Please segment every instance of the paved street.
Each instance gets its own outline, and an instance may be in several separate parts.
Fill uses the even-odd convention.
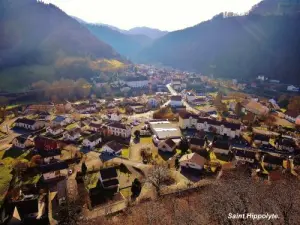
[[[187,110],[192,112],[196,114],[200,113],[198,112],[200,111],[196,109],[191,106],[184,100],[183,99],[183,103]],[[166,86],[172,95],[179,95],[177,91],[174,90],[171,86],[171,84],[167,84]]]

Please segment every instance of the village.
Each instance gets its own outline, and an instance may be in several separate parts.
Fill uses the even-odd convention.
[[[83,100],[73,101],[65,100],[58,102],[31,104],[19,108],[18,115],[11,115],[1,124],[0,153],[0,216],[0,223],[8,223],[25,222],[29,224],[57,224],[60,219],[61,209],[74,200],[82,209],[85,220],[125,211],[130,204],[138,204],[165,195],[208,185],[221,178],[229,171],[245,167],[252,178],[268,183],[282,179],[283,174],[289,173],[297,180],[300,176],[300,114],[298,105],[283,110],[276,100],[251,94],[245,91],[247,85],[236,81],[224,81],[198,74],[139,65],[121,78],[117,77],[110,85],[112,89],[121,90],[125,96],[100,98],[90,96]],[[106,87],[108,83],[98,82],[96,78],[91,81],[96,87]],[[257,84],[251,82],[250,87],[255,88]],[[256,83],[262,86],[261,79]]]

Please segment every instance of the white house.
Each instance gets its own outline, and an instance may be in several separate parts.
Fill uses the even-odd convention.
[[[130,87],[133,88],[138,88],[147,87],[149,83],[149,81],[147,77],[143,76],[137,76],[133,77],[127,77],[125,80],[126,84]]]
[[[23,128],[29,130],[38,130],[44,127],[45,123],[42,121],[38,121],[30,119],[24,118],[20,118],[15,121],[15,127]]]
[[[179,115],[179,127],[182,129],[192,128],[196,128],[198,130],[202,130],[206,132],[209,132],[214,131],[218,134],[223,135],[227,135],[228,137],[235,138],[236,136],[240,136],[241,132],[241,125],[239,124],[232,123],[219,121],[207,118],[203,118],[191,113],[187,112],[180,112]]]
[[[206,159],[198,154],[196,153],[191,153],[182,156],[179,161],[181,167],[186,168],[190,168],[194,169],[201,170],[203,169],[206,162]]]
[[[196,128],[197,127],[197,123],[199,116],[196,115],[188,112],[186,111],[184,112],[180,112],[179,115],[179,127],[182,129],[192,128]]]
[[[89,148],[92,149],[102,141],[101,135],[97,133],[97,134],[92,135],[84,139],[82,143],[83,145],[84,146]]]
[[[131,130],[130,126],[128,126],[118,122],[112,122],[105,125],[107,126],[108,134],[116,136],[120,136],[125,138],[129,138],[131,135]]]
[[[96,111],[96,105],[92,104],[84,103],[80,104],[77,104],[73,105],[73,108],[79,113],[84,113],[94,111]]]
[[[34,146],[34,142],[31,138],[30,136],[26,135],[21,135],[13,139],[12,144],[16,147],[24,149],[27,148]]]
[[[47,181],[64,176],[67,176],[68,172],[68,164],[64,162],[60,162],[58,163],[57,163],[42,165],[40,168],[43,175],[44,180]]]
[[[120,154],[123,148],[123,146],[117,142],[116,141],[113,141],[109,142],[105,145],[103,146],[102,151],[103,152],[110,153],[108,154],[116,155]]]
[[[60,125],[56,125],[58,126],[51,126],[46,128],[46,132],[50,134],[55,136],[60,134],[64,132],[64,128]]]
[[[171,100],[170,102],[170,106],[173,107],[179,107],[183,106],[182,97],[179,95],[174,95],[176,96],[171,96],[170,100]]]
[[[255,152],[251,151],[240,150],[236,150],[235,155],[235,159],[238,161],[246,162],[250,163],[254,163],[255,162],[256,154]]]
[[[112,113],[111,115],[110,113],[110,118],[108,118],[112,121],[118,121],[118,122],[122,120],[122,118],[121,114],[117,113]]]
[[[81,137],[81,129],[79,128],[75,128],[69,131],[64,132],[63,134],[63,138],[66,140],[74,141],[75,140]]]
[[[176,150],[177,144],[170,138],[167,139],[162,141],[161,140],[158,144],[158,150],[165,152],[174,152]]]
[[[291,85],[287,87],[287,91],[295,92],[299,92],[299,87],[293,86],[295,85]]]
[[[219,121],[206,118],[203,118],[199,117],[197,123],[196,129],[198,130],[202,130],[206,132],[210,132],[212,131],[217,133],[218,134],[222,135],[226,135],[231,138],[239,137],[241,133],[241,124],[232,123]]]

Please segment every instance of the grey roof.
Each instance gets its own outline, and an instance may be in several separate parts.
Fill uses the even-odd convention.
[[[16,120],[15,123],[21,123],[29,125],[33,125],[37,122],[35,120],[24,118],[20,118]]]
[[[100,170],[100,175],[103,181],[104,180],[111,179],[119,177],[118,176],[117,171],[115,167],[108,167],[110,168],[105,168]]]
[[[106,144],[106,145],[113,150],[113,151],[118,152],[121,150],[122,150],[123,146],[117,142],[116,141],[112,141]]]

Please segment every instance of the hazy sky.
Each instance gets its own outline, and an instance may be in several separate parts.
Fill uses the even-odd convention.
[[[128,29],[139,26],[145,26],[169,31],[176,30],[195,25],[203,21],[211,18],[220,12],[229,11],[241,13],[248,11],[253,5],[261,1],[262,0],[44,0],[44,2],[53,3],[70,15],[78,17],[88,22],[95,23],[102,23],[112,25],[124,29]]]

